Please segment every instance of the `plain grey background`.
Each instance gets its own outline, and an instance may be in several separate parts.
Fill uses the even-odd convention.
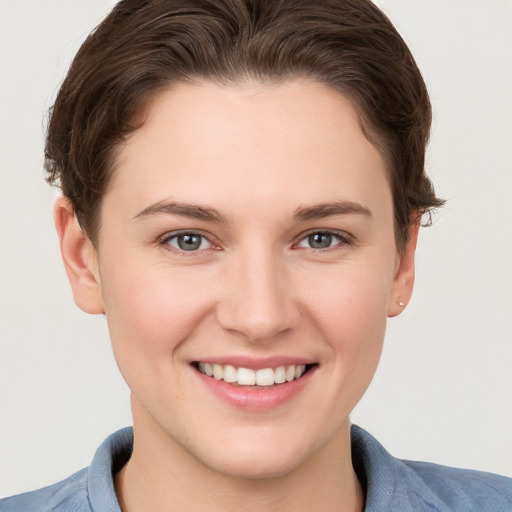
[[[435,218],[434,227],[422,231],[418,248],[416,289],[412,302],[402,316],[390,321],[381,365],[367,394],[353,414],[353,420],[370,431],[396,456],[497,472],[512,475],[512,117],[512,2],[508,0],[383,0],[377,3],[386,11],[409,44],[428,83],[434,107],[433,136],[427,164],[439,194],[450,202]],[[104,318],[87,316],[74,305],[61,262],[50,210],[55,194],[44,182],[42,174],[44,117],[74,53],[90,29],[98,23],[114,2],[103,0],[0,0],[0,269],[0,497],[52,483],[89,464],[97,446],[111,432],[130,423],[128,392],[112,357]]]

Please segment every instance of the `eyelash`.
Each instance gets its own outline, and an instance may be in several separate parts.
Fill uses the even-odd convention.
[[[187,254],[193,255],[206,250],[218,250],[219,248],[211,241],[209,237],[202,233],[198,231],[180,231],[169,234],[167,234],[159,241],[159,245],[163,246],[167,250],[177,252],[184,255]],[[178,240],[180,236],[201,237],[201,246],[205,241],[212,246],[210,247],[201,249],[201,248],[190,250],[188,251],[179,247],[174,246],[169,243],[173,240]]]
[[[215,243],[211,241],[209,237],[199,231],[181,231],[167,234],[158,242],[167,250],[180,253],[182,255],[188,255],[193,256],[200,252],[220,249]],[[303,248],[312,251],[316,253],[339,249],[344,246],[349,246],[354,245],[354,241],[352,237],[346,233],[334,230],[319,230],[317,229],[301,234],[299,240],[293,246],[293,248]],[[324,248],[317,248],[309,246],[301,246],[300,244],[306,241],[314,235],[322,235],[337,239],[339,242]],[[191,250],[187,250],[180,247],[172,245],[170,242],[174,240],[178,240],[180,236],[200,237],[201,241],[199,247]],[[200,247],[206,241],[211,247],[203,248]]]
[[[306,249],[311,250],[315,252],[325,252],[331,250],[335,250],[340,248],[343,246],[349,246],[354,244],[353,239],[347,233],[334,230],[312,230],[303,234],[302,233],[300,240],[293,247],[301,247],[300,244],[304,242],[314,235],[326,235],[332,238],[338,239],[338,242],[325,248],[315,248],[310,246],[306,247],[302,246]]]

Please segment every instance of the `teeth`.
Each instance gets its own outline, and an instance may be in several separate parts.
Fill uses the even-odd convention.
[[[200,363],[199,366],[200,371],[211,377],[212,375],[213,377],[213,368],[211,364],[207,363]]]
[[[275,369],[275,383],[278,384],[286,382],[286,368],[283,366],[281,366]]]
[[[291,365],[293,366],[290,366],[286,369],[285,376],[286,381],[289,382],[293,381],[295,378],[295,366]]]
[[[305,370],[305,366],[303,365],[298,365],[295,370],[295,379],[297,379],[303,374]]]
[[[256,370],[241,367],[237,368],[231,365],[224,365],[205,363],[200,362],[198,366],[199,370],[204,374],[217,380],[223,380],[226,382],[236,384],[243,386],[254,386],[254,385],[266,387],[293,381],[299,378],[306,372],[306,365],[296,365],[282,366],[275,368],[267,368]]]
[[[243,385],[247,385],[251,386],[256,384],[256,373],[254,370],[250,369],[243,368],[239,368],[237,374],[237,380],[238,384]]]
[[[213,367],[213,376],[216,380],[220,380],[223,379],[224,374],[222,366],[218,365],[219,364],[214,364]]]
[[[226,382],[230,383],[237,382],[238,379],[237,372],[236,368],[230,365],[226,365],[225,367],[224,365],[224,373],[223,380]]]
[[[275,379],[275,375],[274,370],[270,368],[262,369],[256,371],[256,384],[259,386],[270,386],[274,385]]]

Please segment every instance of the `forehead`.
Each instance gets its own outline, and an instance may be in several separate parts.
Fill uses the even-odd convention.
[[[358,114],[352,103],[339,93],[321,84],[310,81],[298,80],[277,84],[249,84],[233,86],[220,86],[209,82],[190,85],[181,84],[159,94],[152,103],[144,124],[120,147],[109,195],[135,195],[141,209],[149,202],[174,197],[206,203],[218,199],[230,199],[233,206],[242,206],[248,201],[259,201],[261,205],[289,205],[290,209],[298,203],[312,203],[333,200],[357,200],[364,203],[377,191],[386,201],[391,197],[384,162],[379,152],[363,134]]]

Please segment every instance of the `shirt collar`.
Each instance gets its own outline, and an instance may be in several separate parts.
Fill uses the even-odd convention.
[[[130,457],[133,449],[133,427],[127,427],[112,434],[103,442],[97,450],[88,471],[88,492],[92,510],[95,512],[121,512],[115,491],[113,475],[123,467]]]
[[[413,510],[417,512],[442,510],[444,505],[412,468],[403,462],[391,456],[377,440],[360,427],[352,424],[351,433],[352,459],[355,470],[366,494],[365,512],[393,512],[397,510]],[[92,510],[96,512],[122,512],[115,493],[113,475],[123,467],[130,457],[133,449],[133,427],[127,427],[109,436],[98,449],[88,470],[88,492]]]
[[[366,501],[365,512],[389,512],[413,510],[417,512],[433,512],[444,510],[445,506],[439,498],[411,467],[404,462],[395,458],[370,434],[356,425],[352,425],[351,432],[352,461],[355,470],[366,494]]]

